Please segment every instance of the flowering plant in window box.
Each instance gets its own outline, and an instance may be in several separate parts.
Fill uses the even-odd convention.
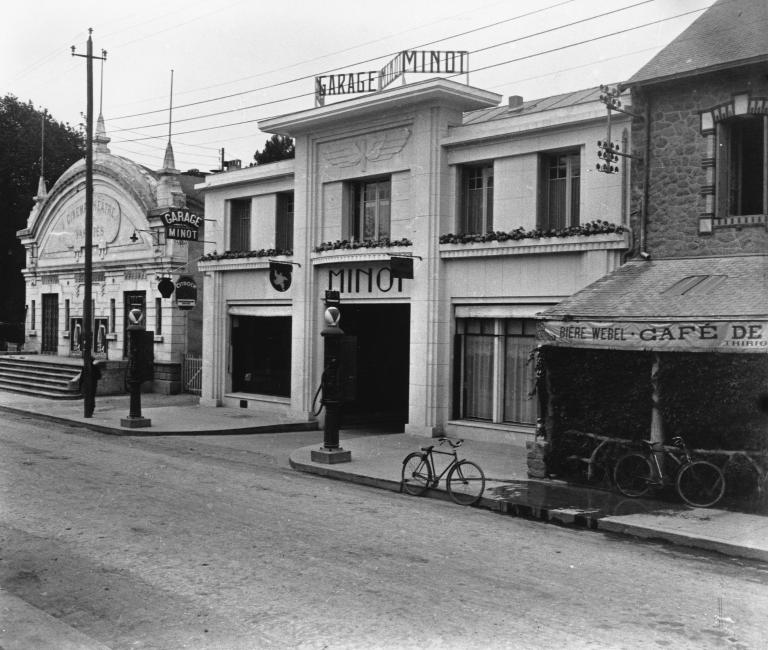
[[[515,241],[525,239],[535,239],[551,237],[558,237],[585,236],[614,233],[620,234],[626,231],[626,227],[605,221],[596,220],[587,223],[560,229],[540,229],[526,230],[521,227],[508,232],[500,231],[491,231],[486,233],[464,234],[455,234],[451,233],[440,236],[439,243],[444,244],[469,244],[474,243]]]
[[[251,258],[256,257],[293,256],[293,251],[289,249],[282,250],[276,249],[261,249],[249,251],[226,251],[220,255],[215,250],[200,257],[199,260],[203,262],[230,259]]]
[[[367,239],[359,241],[343,240],[338,240],[331,242],[325,242],[315,247],[313,251],[317,253],[321,252],[335,250],[350,250],[364,248],[368,249],[373,248],[384,248],[400,246],[412,246],[412,241],[406,238],[395,240],[391,240],[387,238],[380,239]]]

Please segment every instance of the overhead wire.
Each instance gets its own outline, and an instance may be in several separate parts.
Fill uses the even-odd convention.
[[[290,84],[313,79],[316,75],[321,75],[346,68],[350,65],[357,66],[378,61],[393,56],[403,50],[398,50],[370,58],[331,68],[322,72],[306,75],[256,88],[179,105],[175,108],[180,109],[232,98],[259,91],[268,90]],[[415,45],[412,49],[416,49],[463,36],[527,17],[577,1],[578,0],[563,0],[556,4],[541,8],[522,14],[448,36],[435,40]],[[112,120],[120,120],[162,112],[163,108],[143,112],[113,117]],[[271,74],[287,68],[283,68],[261,74]],[[643,0],[639,4],[644,4],[658,0]],[[319,58],[326,58],[337,53],[333,53]],[[302,64],[293,64],[287,67],[294,67]]]
[[[594,20],[656,1],[657,0],[642,0],[632,5],[575,21],[522,36],[485,48],[472,51],[473,54],[497,47],[519,42],[578,25],[588,21]],[[307,96],[307,92],[303,94],[235,108],[184,118],[176,119],[174,123],[182,123],[251,109],[301,98]],[[136,126],[132,129],[152,128],[167,125],[163,122]],[[114,128],[111,132],[116,133],[129,129],[125,128]],[[415,48],[424,47],[441,41],[431,41],[433,42],[417,46]],[[456,37],[453,35],[439,40],[444,40]],[[362,65],[360,62],[350,65]],[[471,30],[462,34],[478,30]],[[283,83],[293,83],[289,81]]]
[[[708,7],[704,7],[684,12],[668,17],[659,19],[616,31],[560,46],[487,65],[473,70],[474,73],[545,55],[623,34],[672,20],[702,11]],[[178,132],[175,135],[184,135],[203,132],[254,123],[266,118],[265,116],[247,120],[208,127]],[[470,55],[510,44],[516,39],[471,51]],[[141,138],[120,140],[119,142],[132,142],[163,137],[159,136],[145,136]],[[314,91],[297,97],[313,97]],[[458,74],[448,76],[463,76]]]

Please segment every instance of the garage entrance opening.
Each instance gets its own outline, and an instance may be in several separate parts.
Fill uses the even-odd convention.
[[[353,427],[379,428],[394,432],[403,430],[408,417],[410,305],[358,305],[341,303],[342,316],[340,324],[346,335],[357,337],[357,388],[355,401],[343,406],[342,427]]]

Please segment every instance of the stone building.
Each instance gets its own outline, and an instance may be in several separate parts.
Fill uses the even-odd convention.
[[[167,240],[162,217],[167,210],[186,206],[201,217],[203,207],[193,186],[201,177],[180,173],[175,167],[172,147],[169,141],[162,169],[156,172],[110,152],[103,119],[99,115],[94,142],[93,165],[93,229],[92,308],[93,357],[101,363],[103,379],[98,386],[99,392],[122,392],[126,352],[127,311],[136,306],[144,312],[146,329],[154,331],[154,392],[173,393],[180,392],[181,368],[185,353],[200,354],[202,339],[202,305],[190,310],[179,310],[172,299],[163,298],[157,286],[163,277],[175,279],[180,275],[198,276],[194,263],[200,255],[202,243]],[[26,250],[26,336],[24,351],[28,361],[54,363],[55,359],[75,368],[82,358],[81,342],[84,280],[85,159],[72,164],[48,192],[42,181],[26,228],[17,234]]]
[[[543,314],[543,342],[550,351],[551,387],[548,431],[566,450],[553,455],[561,460],[570,453],[566,432],[571,430],[622,438],[649,438],[667,442],[674,436],[684,436],[691,445],[710,450],[758,449],[765,446],[766,416],[758,407],[768,386],[768,183],[768,5],[762,0],[719,0],[622,86],[632,92],[632,229],[635,234],[632,258],[626,265]],[[590,373],[590,379],[579,383],[602,396],[602,404],[578,390],[566,394],[565,387],[576,374]]]
[[[206,274],[203,388],[201,403],[267,410],[312,420],[316,393],[324,369],[322,331],[325,291],[338,291],[347,348],[354,359],[342,421],[372,424],[423,435],[443,434],[521,444],[533,437],[538,413],[531,392],[534,374],[535,315],[617,267],[628,248],[628,175],[604,175],[595,171],[597,141],[605,137],[604,113],[596,88],[527,102],[515,96],[505,105],[498,94],[436,77],[261,121],[259,129],[295,138],[296,159],[209,176],[201,186],[210,223],[206,253],[198,267]],[[629,119],[618,116],[615,133],[628,135]],[[270,262],[292,263],[290,278],[273,266]]]

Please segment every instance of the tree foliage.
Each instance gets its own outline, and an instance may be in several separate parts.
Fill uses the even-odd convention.
[[[275,134],[266,142],[262,151],[257,150],[254,155],[254,159],[257,165],[283,160],[295,158],[295,148],[293,139],[289,137]]]
[[[0,276],[3,280],[0,290],[0,322],[17,322],[24,319],[24,285],[21,269],[24,265],[24,250],[16,236],[16,231],[25,228],[37,191],[41,167],[41,131],[45,122],[45,147],[44,176],[48,190],[65,170],[84,155],[84,135],[80,129],[54,120],[47,112],[37,110],[31,102],[21,102],[14,96],[9,94],[0,98]]]

